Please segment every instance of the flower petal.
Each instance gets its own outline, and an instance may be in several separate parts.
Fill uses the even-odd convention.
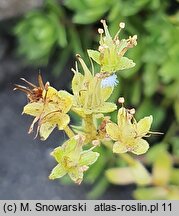
[[[50,100],[54,101],[58,99],[57,98],[58,91],[54,88],[50,86],[49,85],[48,89],[43,91],[43,97]]]
[[[53,180],[59,178],[63,177],[67,172],[66,172],[62,166],[58,164],[58,165],[54,167],[49,177],[49,179]]]
[[[83,151],[80,157],[79,164],[82,165],[90,165],[94,163],[98,158],[99,157],[99,153],[97,152],[90,151],[86,150],[88,151]]]
[[[139,155],[146,153],[149,148],[149,145],[147,141],[143,139],[139,138],[137,139],[136,139],[135,143],[136,141],[136,143],[133,150],[132,149],[132,153]]]
[[[57,125],[52,124],[48,122],[41,124],[40,127],[39,132],[41,139],[42,140],[46,140],[49,136],[56,126]]]
[[[108,123],[106,126],[106,130],[108,135],[109,135],[111,139],[116,141],[120,138],[119,133],[119,128],[117,124],[113,123]]]
[[[59,119],[58,120],[57,124],[58,122],[58,128],[59,130],[63,130],[69,123],[70,121],[70,117],[66,114],[61,114]]]
[[[77,144],[79,148],[79,154],[82,152],[80,152],[82,149],[82,145],[78,145],[78,141],[79,142],[75,137],[73,137],[71,138],[64,143],[63,146],[65,154],[65,155],[69,155],[71,152],[73,154],[74,153],[76,148],[77,148]]]
[[[51,152],[51,154],[55,159],[58,163],[61,163],[61,160],[64,154],[64,151],[62,147],[60,146],[56,148],[52,151],[54,152]]]
[[[113,152],[116,153],[126,153],[128,150],[124,144],[120,142],[115,142],[113,146]]]
[[[105,101],[111,96],[111,95],[114,89],[113,87],[103,87],[105,88],[101,88],[101,96],[104,102]]]
[[[62,103],[61,107],[60,107],[63,113],[66,113],[70,110],[73,103],[73,96],[66,91],[62,91],[62,90],[58,92],[58,95],[61,105]]]
[[[135,66],[135,63],[133,62],[134,61],[126,57],[121,57],[123,58],[120,58],[117,64],[115,69],[116,71],[121,70],[127,69],[131,68]]]
[[[143,136],[147,134],[149,132],[153,119],[152,115],[150,115],[150,116],[142,118],[137,124],[137,134],[142,137]]]
[[[83,84],[84,76],[82,74],[76,71],[73,77],[72,82],[72,90],[74,95],[78,94],[81,88],[82,82]]]
[[[95,109],[93,109],[93,113],[107,113],[112,112],[117,109],[117,108],[116,104],[109,102],[103,102],[105,103],[101,105]]]
[[[23,110],[23,115],[24,113],[32,116],[36,116],[35,117],[40,115],[42,113],[44,105],[42,102],[32,102],[34,103],[29,103],[25,106]]]
[[[100,52],[99,52],[95,50],[88,49],[87,52],[90,58],[92,58],[96,63],[100,64]]]
[[[71,179],[75,182],[80,184],[83,179],[83,171],[84,170],[80,169],[80,167],[76,167],[72,168],[69,172],[68,170],[68,173]]]

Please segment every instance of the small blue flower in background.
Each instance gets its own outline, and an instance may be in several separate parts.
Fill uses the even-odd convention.
[[[103,79],[102,79],[101,83],[101,87],[103,88],[108,87],[113,87],[117,85],[119,81],[118,80],[116,75],[114,74],[110,76]]]

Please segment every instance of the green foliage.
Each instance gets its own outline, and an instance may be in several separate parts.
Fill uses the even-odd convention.
[[[136,1],[132,0],[103,0],[99,1],[93,0],[66,0],[63,5],[47,1],[43,8],[27,14],[15,27],[15,33],[19,42],[18,48],[20,53],[26,57],[31,63],[46,64],[53,54],[56,48],[60,49],[62,54],[55,61],[60,63],[60,67],[64,66],[71,53],[80,53],[81,57],[86,55],[82,51],[90,47],[97,50],[96,42],[99,39],[94,32],[96,32],[96,26],[100,19],[107,19],[111,32],[114,33],[118,30],[118,24],[123,20],[126,24],[126,30],[122,32],[125,37],[135,33],[138,37],[138,45],[132,50],[128,50],[127,57],[134,60],[136,66],[123,72],[118,76],[119,80],[118,86],[114,88],[114,93],[111,100],[116,102],[119,96],[125,96],[127,105],[136,107],[138,111],[135,116],[137,120],[142,118],[146,115],[153,115],[154,120],[152,130],[160,131],[166,133],[166,135],[156,136],[153,143],[154,147],[150,149],[144,161],[153,170],[151,174],[155,180],[147,188],[143,187],[138,187],[134,193],[135,199],[166,199],[179,198],[174,191],[178,191],[178,169],[174,168],[179,165],[179,140],[178,136],[179,128],[179,57],[179,14],[174,7],[172,1],[166,0],[140,0]],[[86,173],[87,178],[86,182],[91,183],[98,179],[100,183],[100,192],[107,185],[106,180],[100,181],[99,176],[103,171],[106,166],[102,161],[106,160],[105,157],[99,159]],[[127,172],[129,178],[128,183],[135,182],[132,175],[128,171],[128,167],[121,167],[116,163],[111,163],[106,175],[109,181],[116,184],[121,184],[121,178],[115,177],[112,169],[117,169],[116,175]],[[98,64],[99,56],[99,52],[90,50],[88,52],[92,54],[94,59]],[[104,150],[101,154],[110,159],[110,155]],[[161,170],[162,176],[156,176],[157,170]],[[54,70],[57,70],[57,66],[55,63]],[[115,114],[111,114],[112,120]]]
[[[18,38],[19,45],[18,50],[20,54],[25,56],[25,58],[31,62],[41,64],[47,63],[47,62],[55,47],[56,46],[64,47],[67,45],[66,32],[65,27],[64,29],[62,21],[63,14],[61,8],[56,6],[54,1],[47,1],[44,6],[44,10],[39,10],[29,12],[24,18],[24,19],[17,24],[14,30]]]

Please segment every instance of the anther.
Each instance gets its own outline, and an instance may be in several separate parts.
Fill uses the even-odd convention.
[[[118,103],[123,104],[125,101],[124,97],[119,97],[118,102]]]
[[[125,27],[125,23],[124,22],[120,22],[119,27],[122,29],[126,28]]]

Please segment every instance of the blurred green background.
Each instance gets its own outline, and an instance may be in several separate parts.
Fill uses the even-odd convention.
[[[110,30],[113,36],[118,29],[120,22],[125,22],[126,26],[120,35],[121,38],[131,36],[136,34],[138,37],[138,45],[127,52],[127,56],[135,61],[136,66],[129,70],[123,71],[118,74],[119,84],[116,88],[111,100],[116,102],[119,96],[125,97],[127,107],[136,109],[136,119],[152,114],[154,118],[152,130],[163,132],[164,135],[155,135],[150,138],[151,147],[148,153],[144,156],[139,158],[152,173],[154,181],[152,185],[145,187],[139,184],[133,193],[135,199],[179,199],[179,2],[175,0],[81,0],[66,0],[62,1],[46,0],[40,8],[29,11],[24,16],[20,16],[13,26],[11,26],[11,33],[16,39],[16,55],[21,57],[26,65],[32,65],[37,68],[42,67],[50,67],[49,75],[57,79],[66,75],[62,71],[70,70],[68,63],[75,60],[75,54],[78,53],[89,63],[89,59],[87,56],[86,49],[97,49],[99,37],[97,30],[101,26],[100,19],[106,19]],[[101,156],[97,163],[93,165],[86,175],[86,183],[95,183],[93,190],[89,193],[89,198],[93,198],[103,193],[110,182],[114,184],[125,184],[120,181],[120,174],[118,181],[110,178],[105,170],[109,171],[111,167],[122,167],[126,165],[122,160],[117,158],[106,149],[101,147]],[[111,118],[115,119],[116,113],[114,113]],[[77,117],[73,116],[74,121],[78,121]],[[64,183],[69,181],[63,179]],[[70,88],[70,83],[66,83]]]

